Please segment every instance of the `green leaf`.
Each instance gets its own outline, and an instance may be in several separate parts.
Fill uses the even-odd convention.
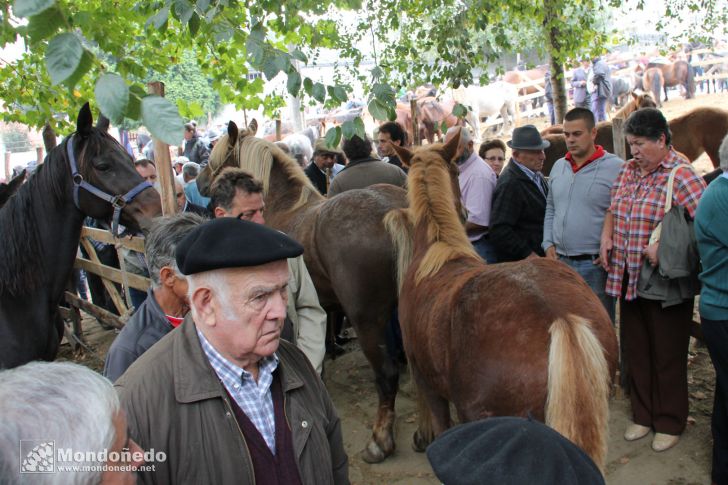
[[[447,122],[443,120],[441,124],[440,130],[442,133],[446,133],[448,129]]]
[[[318,82],[313,85],[311,96],[315,99],[321,103],[324,103],[326,96],[326,90],[325,86],[321,83]]]
[[[309,78],[305,78],[303,83],[304,89],[307,95],[312,96],[313,90],[313,83],[311,79]]]
[[[158,30],[162,30],[168,20],[169,14],[169,7],[165,7],[158,11],[155,15],[149,17],[146,23],[146,26],[152,25]]]
[[[94,58],[93,54],[88,50],[84,48],[82,56],[78,66],[71,76],[64,81],[63,80],[63,84],[72,89],[76,86],[86,73],[90,71],[93,66],[93,62]]]
[[[198,13],[193,12],[193,14],[190,19],[188,24],[190,31],[190,33],[193,37],[196,36],[199,30],[200,24],[200,17],[196,14]]]
[[[295,71],[288,74],[287,87],[288,92],[294,97],[298,96],[299,90],[300,92],[302,82],[300,74]]]
[[[63,14],[56,6],[43,11],[39,14],[30,17],[27,27],[27,32],[32,42],[38,42],[45,39],[51,35],[56,33],[63,24]]]
[[[327,147],[332,148],[337,148],[341,139],[341,127],[338,126],[330,129],[326,134],[325,139]]]
[[[210,4],[210,0],[197,0],[196,5],[198,9],[202,12],[204,12],[208,9]]]
[[[176,0],[174,10],[180,21],[183,25],[188,23],[191,18],[194,11],[194,6],[190,4],[187,0]]]
[[[459,103],[458,103],[453,107],[452,114],[458,118],[462,118],[466,116],[468,112],[468,109],[463,105]]]
[[[334,86],[332,90],[333,92],[333,97],[338,100],[344,103],[348,101],[348,95],[346,91],[343,87],[339,86]]]
[[[16,17],[28,17],[39,14],[54,5],[54,0],[15,0],[13,7],[13,12]]]
[[[345,122],[341,125],[342,133],[345,139],[349,139],[353,137],[353,136],[356,132],[356,129],[353,121],[350,120]]]
[[[355,134],[361,138],[364,141],[367,137],[366,128],[364,123],[361,117],[356,117],[353,121],[355,128]]]
[[[101,76],[97,81],[94,91],[96,100],[102,113],[115,124],[119,123],[123,120],[124,114],[129,102],[129,89],[123,79],[118,74],[109,73]]]
[[[176,106],[167,99],[159,96],[152,95],[142,99],[141,106],[142,122],[154,137],[159,139],[170,145],[176,145],[180,143],[183,137],[183,121],[179,114]]]
[[[387,107],[383,102],[376,98],[369,102],[368,109],[369,113],[377,120],[381,120],[384,121],[389,119],[389,115]]]
[[[64,33],[56,36],[50,41],[47,47],[45,56],[46,66],[52,82],[52,85],[56,85],[71,77],[79,66],[84,50],[78,38],[74,34],[68,33]]]
[[[280,71],[279,65],[276,61],[276,57],[266,57],[263,64],[262,69],[264,74],[268,80],[272,80]]]
[[[295,49],[290,53],[293,58],[305,64],[309,63],[308,62],[308,58],[304,53],[297,49]]]
[[[134,85],[130,89],[129,100],[124,112],[124,117],[134,120],[139,120],[141,117],[141,102],[143,95],[139,95],[134,89]]]

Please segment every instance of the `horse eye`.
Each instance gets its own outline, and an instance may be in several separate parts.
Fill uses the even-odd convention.
[[[111,164],[103,162],[101,163],[95,164],[95,169],[99,170],[100,171],[109,171],[111,168]]]

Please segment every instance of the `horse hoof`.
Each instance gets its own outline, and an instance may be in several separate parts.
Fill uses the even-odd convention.
[[[432,438],[425,437],[418,429],[413,435],[413,442],[412,446],[415,452],[420,453],[425,451],[428,445],[432,442]]]
[[[372,440],[363,451],[362,455],[362,459],[366,462],[371,464],[380,463],[388,456],[375,441]]]

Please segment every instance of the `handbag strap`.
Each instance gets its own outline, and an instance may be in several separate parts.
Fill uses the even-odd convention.
[[[674,188],[674,180],[677,170],[683,167],[693,168],[688,164],[678,164],[671,170],[667,184],[668,186],[666,196],[664,215],[666,214],[672,209],[672,199]],[[649,245],[659,241],[661,236],[662,220],[654,229],[649,239]]]

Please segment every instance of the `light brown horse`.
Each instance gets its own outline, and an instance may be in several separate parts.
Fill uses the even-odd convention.
[[[642,78],[642,89],[652,93],[657,103],[657,107],[662,107],[661,93],[665,86],[665,80],[661,69],[657,67],[652,67],[647,69],[646,70]]]
[[[647,64],[647,70],[654,67],[661,70],[664,80],[664,84],[663,88],[666,102],[668,100],[667,87],[682,86],[684,89],[686,99],[694,98],[695,92],[694,73],[692,68],[687,61],[679,60],[670,64],[654,63]]]
[[[410,163],[408,195],[410,210],[394,212],[386,218],[392,234],[408,234],[403,228],[412,221],[414,229],[410,263],[401,280],[399,313],[405,349],[414,379],[428,407],[419,413],[420,421],[414,440],[416,449],[420,449],[452,425],[449,403],[454,405],[461,423],[493,416],[532,416],[546,423],[578,445],[603,469],[606,453],[608,430],[608,398],[618,356],[616,336],[605,309],[586,283],[572,270],[562,263],[544,258],[488,266],[479,258],[468,240],[457,210],[457,170],[452,162],[459,140],[457,135],[451,142],[412,153],[397,146],[398,157]],[[403,242],[411,241],[409,235],[402,238]]]
[[[395,414],[394,407],[399,378],[399,364],[387,350],[386,331],[397,304],[396,267],[396,251],[383,223],[384,216],[391,210],[406,207],[406,192],[401,188],[385,184],[345,192],[329,199],[323,197],[311,183],[299,165],[273,144],[250,135],[248,131],[240,131],[231,121],[228,130],[212,151],[208,164],[196,179],[202,194],[207,194],[213,178],[226,166],[239,166],[263,182],[266,224],[287,233],[305,247],[304,259],[317,291],[320,303],[328,311],[344,311],[357,332],[358,340],[375,373],[379,402],[372,438],[364,451],[363,458],[369,462],[381,462],[394,451],[393,427]]]
[[[441,141],[444,134],[442,128],[443,121],[448,128],[459,124],[458,118],[452,114],[453,108],[456,104],[454,100],[447,100],[440,102],[435,97],[429,96],[417,100],[418,118],[421,128],[424,133],[428,143],[433,144],[436,136]]]

